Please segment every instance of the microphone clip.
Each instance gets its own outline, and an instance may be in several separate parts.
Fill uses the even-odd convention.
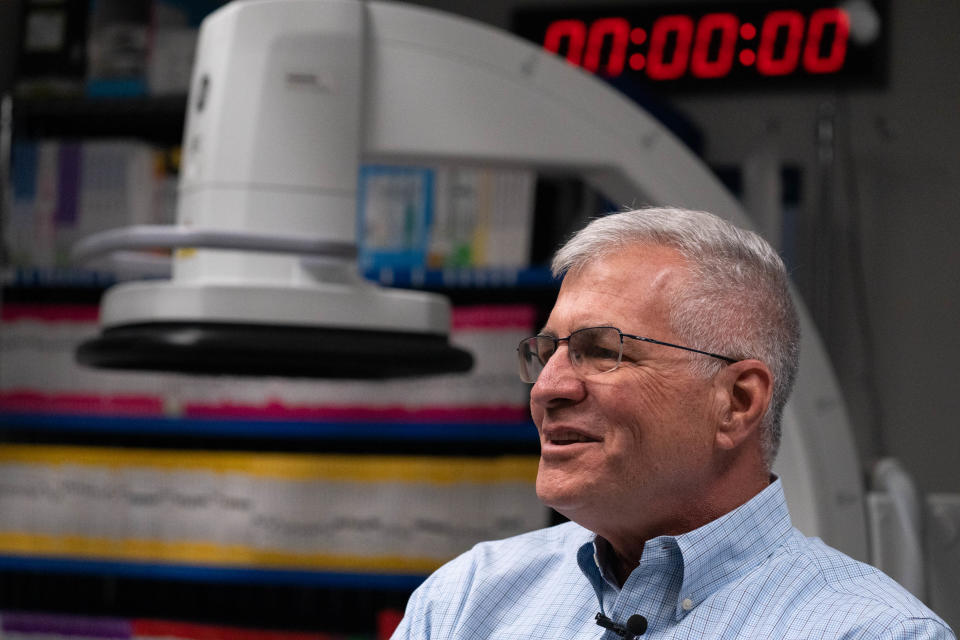
[[[630,616],[625,625],[617,623],[601,612],[595,615],[596,624],[613,632],[626,640],[632,640],[637,637],[644,634],[647,628],[647,621],[644,616],[637,614]]]

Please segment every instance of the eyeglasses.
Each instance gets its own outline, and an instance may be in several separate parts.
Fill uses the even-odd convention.
[[[630,338],[636,340],[684,350],[705,355],[734,364],[738,359],[636,335],[626,334],[615,327],[600,326],[580,329],[563,338],[544,335],[539,335],[527,338],[520,342],[518,349],[520,378],[525,382],[534,384],[549,360],[557,350],[560,342],[568,342],[568,355],[571,365],[583,375],[611,372],[619,366],[623,353],[623,338]]]

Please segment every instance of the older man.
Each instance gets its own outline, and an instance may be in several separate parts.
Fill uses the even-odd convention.
[[[556,254],[553,272],[566,275],[544,330],[519,346],[521,378],[532,383],[531,408],[542,445],[536,492],[542,501],[573,521],[501,541],[479,544],[432,575],[412,596],[395,638],[532,639],[644,637],[659,638],[954,638],[946,624],[887,576],[792,528],[780,481],[769,473],[780,438],[780,418],[798,365],[799,331],[782,261],[765,241],[710,214],[676,209],[645,209],[595,219]]]

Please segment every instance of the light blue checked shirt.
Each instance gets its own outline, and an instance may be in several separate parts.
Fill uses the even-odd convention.
[[[876,569],[856,561],[793,528],[779,479],[746,504],[699,529],[677,536],[663,536],[647,541],[639,564],[621,589],[603,574],[606,541],[572,522],[499,541],[482,543],[439,569],[414,592],[393,640],[565,639],[569,638],[615,640],[617,635],[596,625],[595,616],[601,610],[620,625],[637,612],[647,618],[649,626],[642,639],[715,638],[866,638],[875,639],[924,638],[955,639],[945,623],[894,581]]]

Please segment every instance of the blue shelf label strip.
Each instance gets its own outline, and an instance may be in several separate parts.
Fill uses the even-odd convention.
[[[215,419],[111,416],[62,414],[0,413],[0,427],[9,428],[62,430],[98,433],[139,433],[159,435],[204,435],[226,437],[324,438],[365,440],[378,438],[408,441],[470,441],[532,443],[537,442],[536,429],[531,421],[504,423],[477,422],[453,423],[318,422],[274,420],[227,420]]]
[[[554,278],[547,267],[513,268],[467,268],[433,269],[402,267],[378,267],[364,270],[363,277],[383,285],[404,288],[446,288],[450,289],[465,288],[550,288],[559,286],[559,280]],[[110,273],[68,268],[15,267],[3,273],[3,285],[17,287],[93,287],[104,288],[117,283],[116,277]]]
[[[336,588],[413,590],[425,579],[427,575],[401,574],[350,573],[230,567],[220,567],[141,563],[104,560],[87,560],[64,558],[0,555],[0,570],[114,576],[122,577],[219,583],[289,585]]]

